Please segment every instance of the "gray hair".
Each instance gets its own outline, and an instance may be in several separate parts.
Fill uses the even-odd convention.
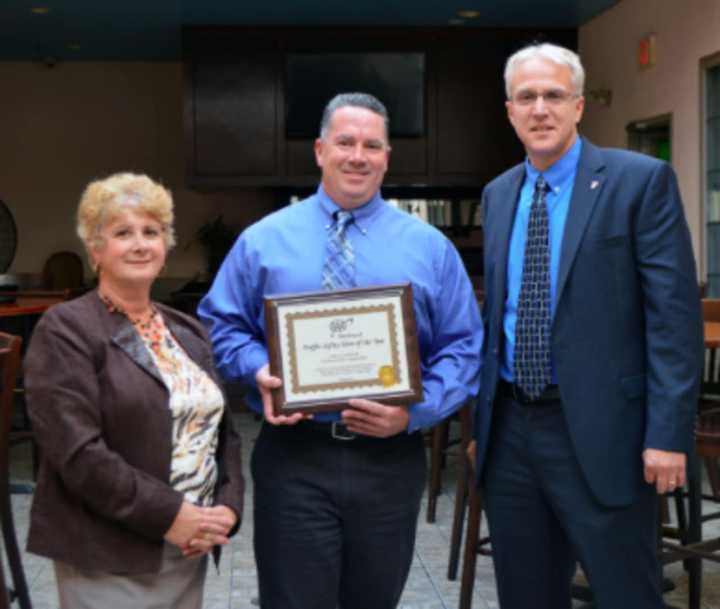
[[[585,72],[578,55],[572,51],[560,46],[548,43],[540,43],[527,46],[513,54],[507,61],[504,73],[505,86],[507,98],[511,100],[511,82],[516,69],[521,63],[534,58],[539,58],[547,60],[558,65],[568,67],[571,72],[571,78],[575,95],[583,96],[585,77]]]
[[[383,103],[371,94],[359,92],[352,92],[338,94],[328,102],[323,112],[320,127],[320,139],[325,139],[328,131],[330,122],[335,111],[344,107],[354,107],[363,108],[382,116],[384,124],[386,140],[389,140],[389,116],[386,108]]]

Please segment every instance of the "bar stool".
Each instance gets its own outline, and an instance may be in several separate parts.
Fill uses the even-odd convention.
[[[720,407],[720,359],[718,355],[718,348],[711,346],[706,346],[704,367],[703,371],[698,409],[700,413]],[[720,469],[716,458],[709,457],[704,459],[704,463],[713,496],[720,496]],[[702,299],[703,322],[720,322],[720,299]]]
[[[448,417],[433,427],[430,433],[430,441],[431,449],[428,488],[428,500],[426,512],[426,522],[433,524],[436,520],[437,499],[442,489],[442,471],[445,466],[446,458],[450,455],[457,456],[460,469],[459,475],[462,479],[466,459],[464,455],[471,435],[470,419],[471,401],[468,401],[459,411]],[[460,421],[460,437],[450,438],[451,423],[456,420]],[[454,446],[458,447],[457,454],[451,453],[449,449]],[[468,429],[463,428],[467,425]]]
[[[469,489],[474,483],[472,465],[468,463],[467,450],[472,438],[472,423],[473,413],[472,404],[468,403],[459,411],[460,429],[460,442],[459,449],[461,454],[455,492],[453,520],[450,539],[450,547],[447,577],[452,581],[456,579],[466,511],[468,507]]]
[[[15,385],[20,366],[21,337],[0,333],[0,382],[2,383],[0,391],[0,519],[6,554],[13,582],[13,589],[8,591],[10,599],[17,599],[21,609],[32,609],[15,531],[10,495],[9,474],[9,454],[10,434]],[[2,595],[4,599],[8,599],[8,594]]]
[[[449,419],[444,419],[430,430],[429,434],[430,446],[430,461],[428,485],[428,498],[426,512],[426,522],[433,524],[436,520],[436,513],[437,499],[441,491],[442,481],[442,470],[444,466],[445,454],[449,439]]]
[[[489,536],[481,537],[482,498],[475,482],[475,471],[474,464],[468,456],[466,451],[465,458],[464,494],[466,498],[459,512],[456,503],[456,519],[463,519],[465,508],[467,502],[468,519],[463,556],[459,604],[459,609],[470,609],[472,605],[472,597],[474,588],[476,564],[478,555],[491,556],[490,544],[491,540]],[[453,547],[452,545],[448,571],[448,579],[455,579],[457,566],[457,557],[453,558]],[[453,526],[453,537],[458,536],[456,552],[459,552],[459,539],[462,535],[462,520],[461,520],[456,531],[456,521]],[[472,419],[470,411],[467,418]]]
[[[700,468],[700,459],[717,459],[720,455],[720,409],[698,414],[696,425],[696,452],[690,459],[688,471],[687,493],[681,493],[681,497],[687,498],[688,512],[687,523],[685,527],[679,522],[678,541],[671,541],[665,536],[661,541],[661,563],[667,564],[681,560],[685,562],[689,577],[688,592],[688,609],[699,609],[701,605],[702,585],[702,559],[720,563],[720,555],[716,554],[720,547],[720,538],[702,539],[702,523],[709,520],[720,518],[720,512],[702,515],[702,498],[720,502],[720,495],[703,495]]]

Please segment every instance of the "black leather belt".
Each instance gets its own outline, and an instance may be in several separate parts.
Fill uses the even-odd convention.
[[[327,422],[315,421],[310,420],[299,423],[307,429],[318,432],[328,434],[332,439],[343,441],[350,441],[356,439],[358,435],[348,430],[347,426],[340,421]]]
[[[546,386],[541,395],[536,399],[531,398],[519,387],[513,383],[509,383],[503,380],[499,380],[497,387],[497,394],[505,398],[511,399],[522,404],[532,406],[541,406],[555,404],[561,400],[559,388],[556,384]]]

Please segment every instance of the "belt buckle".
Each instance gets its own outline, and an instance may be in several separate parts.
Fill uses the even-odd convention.
[[[348,431],[346,426],[340,421],[333,421],[331,424],[331,437],[336,440],[349,441],[356,439],[356,434]]]

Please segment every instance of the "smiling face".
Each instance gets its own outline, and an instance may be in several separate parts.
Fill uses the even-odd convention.
[[[380,188],[388,165],[390,151],[383,117],[365,108],[350,106],[344,106],[333,112],[326,135],[315,142],[316,161],[322,172],[322,184],[325,191],[336,204],[346,209],[352,209],[367,203]]]
[[[577,135],[577,125],[582,116],[584,105],[584,98],[576,94],[572,82],[572,74],[569,67],[552,62],[546,59],[535,57],[520,63],[515,70],[510,83],[511,100],[505,102],[509,119],[526,150],[529,160],[536,169],[543,171],[559,159],[572,147]]]
[[[166,247],[161,224],[151,216],[141,211],[126,208],[113,219],[104,224],[100,232],[100,244],[92,247],[89,252],[93,261],[98,267],[100,288],[107,285],[108,289],[134,287],[148,289],[163,267],[166,257]]]

